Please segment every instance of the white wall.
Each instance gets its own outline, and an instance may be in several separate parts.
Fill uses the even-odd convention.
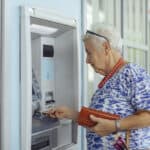
[[[4,99],[3,109],[5,116],[2,117],[2,126],[6,128],[3,131],[3,135],[5,135],[2,140],[3,144],[1,147],[2,150],[20,150],[20,144],[19,146],[20,140],[20,78],[20,32],[20,13],[19,6],[27,5],[33,7],[37,7],[44,8],[50,10],[55,10],[55,11],[64,15],[67,17],[75,18],[77,20],[78,24],[79,30],[81,30],[81,0],[27,0],[4,0],[5,2],[5,51],[3,55],[4,62],[3,63],[4,68],[3,72],[5,77],[4,88],[5,92],[2,94],[4,94],[3,101]],[[9,137],[9,139],[6,138]]]

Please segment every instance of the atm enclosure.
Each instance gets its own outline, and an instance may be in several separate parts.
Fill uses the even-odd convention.
[[[21,146],[22,150],[30,149],[35,150],[48,150],[69,149],[73,150],[78,149],[77,145],[78,137],[78,131],[77,124],[71,120],[64,119],[62,120],[48,118],[41,116],[41,112],[46,111],[51,108],[56,106],[65,105],[70,107],[78,111],[80,99],[80,64],[79,41],[79,36],[78,32],[77,24],[76,20],[67,18],[57,14],[56,12],[52,12],[37,8],[32,8],[22,7],[21,10],[21,79]],[[36,89],[33,89],[33,71],[35,76],[39,89],[41,96],[36,99],[33,94],[35,94]],[[40,114],[35,116],[35,112]]]

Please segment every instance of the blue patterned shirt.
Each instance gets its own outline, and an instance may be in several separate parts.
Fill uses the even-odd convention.
[[[89,107],[95,109],[120,115],[122,119],[130,115],[133,115],[136,111],[141,110],[149,110],[150,112],[150,77],[145,70],[137,65],[130,63],[128,63],[123,67],[108,80],[102,88],[97,89],[92,98],[92,99],[91,103]],[[114,145],[115,139],[115,135],[111,134],[107,136],[101,137],[95,133],[88,130],[87,131],[87,136],[88,150],[114,150],[113,143]],[[146,127],[146,128],[137,129],[135,130],[131,130],[130,141],[130,149],[133,150],[146,150],[150,149],[150,127]],[[125,132],[120,132],[121,137],[125,139]]]

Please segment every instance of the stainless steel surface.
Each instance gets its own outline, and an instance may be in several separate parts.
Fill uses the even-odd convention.
[[[32,119],[32,134],[35,133],[40,132],[44,132],[48,130],[51,130],[55,128],[60,126],[60,124],[59,120],[54,118],[50,118],[44,115],[43,116],[40,112],[36,114],[35,114]]]
[[[40,102],[38,101],[32,101],[32,115],[33,117],[34,113],[40,109]]]
[[[56,119],[50,118],[46,116],[39,112],[36,112],[33,117],[32,120],[32,150],[52,150],[52,147],[57,147],[57,129],[60,125],[59,121],[57,120],[59,119]]]

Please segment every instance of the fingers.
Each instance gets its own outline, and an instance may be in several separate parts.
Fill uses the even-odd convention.
[[[110,123],[111,121],[106,119],[100,118],[94,117],[96,116],[91,115],[90,117],[92,121],[97,123],[97,124],[89,129],[90,130],[93,132],[94,132],[101,136],[105,136],[111,133],[113,133],[114,129],[112,129],[112,126],[111,128]]]
[[[100,122],[100,118],[95,117],[94,115],[90,115],[90,119],[94,122],[98,122],[96,123]]]
[[[90,115],[90,118],[92,121],[98,123],[96,125],[90,128],[91,131],[98,132],[99,131],[101,126],[102,126],[102,121],[103,119],[93,116],[95,115]]]
[[[48,112],[49,117],[56,118],[57,118],[56,114],[56,110],[54,109],[50,109]]]
[[[63,119],[64,117],[64,112],[59,109],[60,108],[57,108],[53,109],[49,109],[51,110],[47,111],[47,115],[50,117],[54,118]]]
[[[69,117],[72,113],[72,111],[67,107],[62,106],[60,107],[56,107],[47,111],[46,114],[47,112],[47,116],[54,118],[62,119],[65,118],[69,118]]]
[[[55,109],[51,109],[49,110],[41,113],[49,117],[56,118],[55,112],[57,111]]]
[[[89,129],[92,131],[97,132],[99,128],[98,129],[99,123],[99,118],[96,117],[92,115],[90,115],[90,118],[92,121],[97,123],[97,124]]]
[[[56,111],[55,114],[56,118],[62,119],[65,118],[64,113]]]

